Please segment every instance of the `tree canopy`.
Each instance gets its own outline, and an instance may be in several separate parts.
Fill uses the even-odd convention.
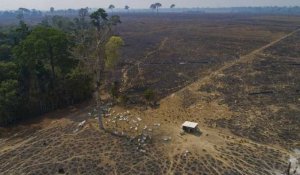
[[[106,56],[105,63],[106,68],[110,69],[114,67],[117,63],[120,56],[120,55],[119,51],[120,47],[124,45],[124,42],[122,38],[117,36],[112,36],[106,44],[105,47],[105,52]]]
[[[50,111],[70,105],[81,102],[91,97],[94,90],[100,87],[98,84],[104,85],[107,77],[102,73],[106,71],[111,73],[118,62],[120,55],[119,49],[124,43],[121,37],[113,35],[113,27],[121,22],[120,17],[116,15],[108,16],[105,10],[101,8],[90,14],[90,21],[84,19],[88,16],[88,8],[84,8],[78,11],[78,18],[71,19],[61,16],[54,15],[48,16],[38,25],[30,27],[21,19],[19,25],[12,28],[5,32],[0,30],[0,125],[7,125],[31,117],[37,116]],[[114,86],[115,89],[119,86]]]
[[[156,8],[157,14],[159,9],[161,6],[162,8],[162,4],[158,2],[150,5],[150,9],[151,9],[155,10]]]
[[[104,9],[100,8],[97,11],[93,12],[90,16],[92,24],[97,27],[98,31],[99,30],[105,26],[108,20],[108,15]]]

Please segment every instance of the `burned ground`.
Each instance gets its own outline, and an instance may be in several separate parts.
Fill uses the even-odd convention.
[[[256,16],[238,15],[225,15],[204,14],[202,15],[169,15],[153,16],[123,17],[123,24],[118,27],[119,34],[124,37],[126,45],[124,49],[121,63],[123,71],[127,73],[128,79],[125,85],[125,89],[131,94],[142,93],[138,89],[145,89],[150,88],[155,90],[158,99],[178,90],[190,83],[206,75],[224,64],[225,62],[239,59],[239,57],[248,53],[258,48],[295,29],[299,24],[296,18],[278,20],[265,18]]]
[[[245,136],[259,142],[281,144],[291,148],[299,146],[300,134],[299,126],[300,106],[300,95],[298,90],[300,85],[299,52],[299,45],[297,41],[300,39],[300,32],[297,33],[283,40],[279,43],[265,50],[261,53],[257,54],[252,62],[243,63],[237,64],[223,71],[223,76],[215,77],[212,83],[204,85],[201,90],[209,92],[217,92],[221,94],[222,102],[228,105],[232,110],[236,112],[235,116],[228,120],[219,119],[218,124],[223,127],[228,127],[236,134]],[[218,82],[222,86],[215,87]],[[289,51],[284,52],[285,49]]]
[[[0,171],[4,174],[191,174],[232,175],[237,174],[270,175],[284,172],[287,167],[287,159],[293,154],[292,150],[299,147],[299,105],[300,79],[298,42],[300,34],[296,29],[299,24],[298,17],[282,17],[239,15],[179,15],[171,16],[162,14],[149,16],[127,16],[123,18],[123,23],[118,29],[127,44],[123,51],[120,69],[126,74],[127,84],[123,84],[124,92],[133,91],[129,94],[138,98],[146,88],[153,88],[158,94],[159,106],[155,108],[126,107],[116,105],[105,108],[104,126],[106,131],[100,130],[94,105],[87,104],[87,108],[77,107],[77,109],[64,112],[55,112],[47,115],[55,117],[33,123],[35,130],[21,128],[22,132],[15,129],[9,134],[0,135]],[[180,133],[180,125],[186,120],[199,122],[201,134],[197,135]],[[145,130],[151,137],[148,142],[143,142]],[[32,125],[25,126],[30,129]]]

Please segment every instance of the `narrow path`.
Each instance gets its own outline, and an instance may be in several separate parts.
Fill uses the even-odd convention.
[[[195,88],[199,88],[199,86],[200,86],[209,82],[210,82],[213,77],[221,73],[225,70],[239,63],[245,63],[253,61],[256,58],[255,55],[272,46],[287,38],[300,31],[300,28],[296,30],[286,35],[285,35],[278,39],[273,41],[268,44],[253,51],[246,55],[240,57],[239,59],[227,62],[223,66],[206,76],[189,85],[188,86],[187,88],[191,90],[198,90]],[[181,91],[186,88],[182,88],[184,89],[178,90]]]

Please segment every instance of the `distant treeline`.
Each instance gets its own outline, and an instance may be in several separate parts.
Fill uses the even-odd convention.
[[[245,13],[262,14],[299,14],[300,16],[300,8],[299,6],[289,7],[278,7],[274,6],[276,7],[240,7],[222,8],[205,8],[200,10],[207,13]]]
[[[273,6],[271,7],[237,7],[215,8],[179,8],[181,7],[175,8],[166,8],[162,7],[159,11],[161,13],[241,13],[264,14],[293,14],[300,15],[300,6],[282,7]],[[80,9],[64,9],[56,10],[52,7],[47,11],[43,11],[35,9],[20,8],[17,10],[12,10],[0,11],[0,17],[15,17],[19,18],[26,17],[39,17],[48,15],[71,16],[75,16],[79,13]],[[150,9],[129,9],[117,8],[113,10],[116,13],[154,13],[153,9],[149,8]],[[87,8],[90,13],[96,10],[96,9]]]
[[[91,97],[93,92],[106,82],[110,83],[111,77],[105,76],[105,72],[113,71],[119,56],[118,49],[123,43],[122,38],[113,35],[112,27],[121,22],[119,16],[109,16],[102,8],[90,14],[87,9],[82,9],[78,11],[76,18],[67,18],[60,16],[45,17],[40,24],[32,26],[27,25],[23,20],[24,16],[20,16],[20,20],[18,25],[0,28],[0,126],[12,124],[24,119],[34,117],[53,110],[77,103],[81,102]],[[30,15],[32,11],[25,11],[26,15]]]

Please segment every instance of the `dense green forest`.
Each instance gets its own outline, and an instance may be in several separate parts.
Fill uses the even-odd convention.
[[[13,124],[24,119],[37,116],[47,112],[83,101],[90,98],[95,90],[105,82],[114,83],[106,80],[111,78],[103,75],[105,71],[112,71],[120,55],[118,50],[124,43],[122,39],[118,36],[114,36],[113,27],[121,22],[119,16],[108,16],[104,9],[99,9],[91,14],[89,14],[88,9],[80,9],[78,16],[74,19],[67,18],[60,16],[46,16],[40,24],[33,26],[28,25],[20,18],[20,23],[16,26],[5,27],[0,30],[0,125],[4,125]]]

